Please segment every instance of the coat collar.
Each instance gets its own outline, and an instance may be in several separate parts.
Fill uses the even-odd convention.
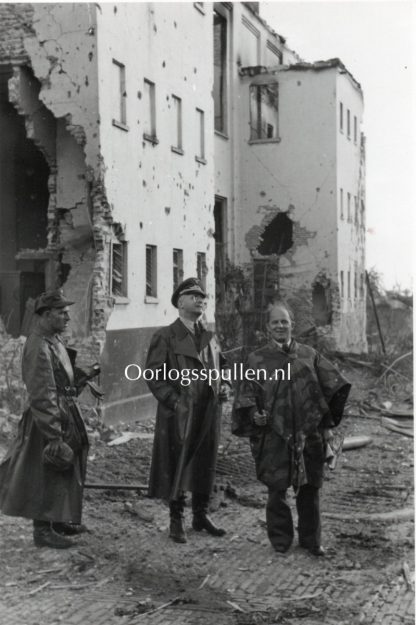
[[[292,339],[290,344],[288,350],[283,349],[276,341],[270,340],[262,349],[270,354],[274,354],[278,353],[287,356],[295,357],[297,356],[299,344],[293,339]]]
[[[70,358],[66,350],[66,347],[62,339],[59,335],[47,335],[38,327],[32,332],[42,338],[47,342],[51,350],[54,354],[57,359],[64,370],[69,380],[72,384],[74,377],[74,373]],[[65,358],[65,351],[68,357]],[[64,354],[63,351],[65,350]]]
[[[176,339],[175,344],[175,351],[176,353],[191,357],[201,361],[200,356],[196,349],[194,341],[190,333],[179,317],[171,326],[171,328]],[[203,328],[200,345],[201,351],[209,344],[213,336],[213,333],[209,331],[201,324]]]

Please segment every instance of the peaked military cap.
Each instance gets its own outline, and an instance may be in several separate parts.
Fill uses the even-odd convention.
[[[206,298],[207,296],[205,292],[199,279],[192,277],[185,280],[177,286],[173,294],[171,300],[172,305],[177,308],[178,302],[179,297],[184,294],[192,294],[190,293],[198,294]]]
[[[43,293],[38,297],[35,303],[35,313],[39,314],[46,309],[55,308],[63,308],[70,305],[74,304],[74,302],[67,300],[64,295],[61,289],[55,290],[50,290]]]

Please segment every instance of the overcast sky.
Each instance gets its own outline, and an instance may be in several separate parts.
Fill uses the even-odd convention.
[[[414,129],[415,101],[411,102],[415,58],[412,54],[412,1],[391,0],[382,2],[377,0],[332,0],[278,1],[260,3],[260,14],[274,30],[286,38],[288,46],[295,51],[306,61],[324,60],[338,57],[361,84],[364,94],[365,109],[363,130],[367,138],[366,162],[367,254],[367,268],[375,267],[383,276],[385,286],[391,289],[397,282],[404,288],[412,288],[412,271],[411,252],[413,223],[411,206],[415,204],[414,190],[416,173],[411,158],[414,147],[411,136]]]

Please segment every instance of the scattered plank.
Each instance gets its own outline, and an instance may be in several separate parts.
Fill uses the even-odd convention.
[[[370,436],[363,435],[357,436],[346,437],[343,442],[342,446],[342,450],[344,451],[358,448],[363,447],[371,443],[373,439]]]
[[[413,428],[410,428],[396,422],[394,420],[383,417],[381,421],[382,426],[391,431],[404,435],[408,437],[414,438],[414,432]]]
[[[31,590],[28,594],[30,596],[32,596],[36,594],[47,587],[50,586],[51,582],[49,581],[48,581],[43,584],[35,589]]]

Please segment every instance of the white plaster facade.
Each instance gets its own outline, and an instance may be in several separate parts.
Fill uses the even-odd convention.
[[[107,197],[112,209],[113,220],[123,225],[128,246],[128,295],[125,301],[117,299],[106,330],[159,326],[173,321],[177,313],[170,303],[173,286],[172,254],[174,248],[183,250],[183,276],[196,275],[196,252],[205,252],[207,263],[207,291],[213,295],[215,288],[213,274],[214,252],[212,240],[213,174],[213,137],[211,127],[213,108],[211,93],[212,77],[212,29],[209,6],[203,14],[190,3],[122,3],[118,4],[103,4],[97,14],[97,39],[101,152]],[[144,93],[145,78],[155,84],[156,143],[143,139],[144,121],[148,113]],[[118,85],[114,84],[113,59],[125,66],[126,108],[125,128],[111,124],[118,112]],[[157,245],[157,298],[146,298],[145,245]],[[182,100],[182,153],[173,150],[176,120],[172,102],[172,94]],[[205,162],[197,161],[199,136],[196,108],[204,111],[205,127]],[[211,296],[207,311],[208,318],[213,322],[214,300]]]
[[[229,84],[227,107],[227,133],[215,133],[215,193],[227,205],[228,257],[233,264],[251,270],[254,259],[262,259],[257,247],[266,228],[278,213],[285,213],[293,223],[293,246],[279,257],[279,293],[291,301],[299,318],[298,329],[304,331],[316,324],[313,307],[313,291],[316,283],[325,285],[329,321],[320,323],[320,333],[328,338],[330,346],[337,349],[356,352],[366,351],[365,286],[364,280],[365,238],[364,159],[361,132],[363,98],[360,86],[337,59],[313,64],[304,63],[255,15],[242,4],[233,5],[232,13],[221,5],[217,10],[227,17],[229,32],[228,65]],[[277,136],[272,139],[250,140],[250,86],[277,83],[278,95]],[[340,188],[343,188],[345,208],[349,192],[352,218],[340,217]],[[270,43],[282,53],[282,64],[270,63]],[[340,131],[339,110],[342,101],[345,132]],[[354,197],[359,205],[359,220],[355,218]],[[347,136],[347,110],[350,117],[350,137]],[[341,270],[345,276],[345,288],[341,290]],[[348,271],[350,275],[350,297],[346,285]],[[255,29],[257,45],[252,45]]]

